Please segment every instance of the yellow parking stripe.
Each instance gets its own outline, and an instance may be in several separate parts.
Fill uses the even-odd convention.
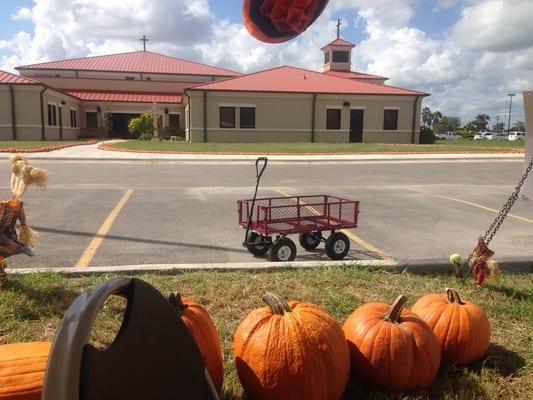
[[[372,245],[353,233],[345,229],[339,230],[348,236],[351,240],[365,249],[377,255],[383,259],[390,260],[394,259],[390,255]],[[311,206],[306,206],[307,210],[308,209],[316,215],[320,215],[320,212]],[[279,193],[286,197],[292,197],[292,196],[279,189],[274,189]],[[302,202],[302,204],[306,204]]]
[[[100,246],[120,212],[126,203],[129,199],[134,190],[128,189],[121,198],[107,217],[102,225],[74,267],[78,268],[83,267],[88,267],[94,257],[95,253]]]
[[[494,213],[499,214],[500,210],[495,209],[476,203],[456,198],[447,196],[429,193],[414,189],[410,189],[413,191],[424,194],[457,202],[461,203],[482,209]],[[533,220],[509,213],[508,217],[524,222],[533,224]]]

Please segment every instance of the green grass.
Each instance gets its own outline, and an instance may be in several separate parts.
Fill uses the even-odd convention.
[[[464,299],[475,302],[486,310],[492,326],[492,344],[486,357],[470,367],[442,366],[437,379],[429,390],[409,393],[387,393],[367,388],[363,383],[351,381],[344,399],[533,399],[532,368],[533,356],[533,279],[531,274],[501,276],[499,282],[478,290],[469,282],[463,284],[446,275],[415,275],[349,267],[337,267],[298,271],[288,269],[273,273],[217,272],[196,272],[167,276],[149,274],[139,275],[164,293],[176,291],[195,298],[205,306],[215,321],[222,340],[225,363],[224,399],[243,399],[243,393],[232,362],[232,337],[238,325],[252,309],[262,306],[260,298],[265,291],[274,291],[286,297],[321,304],[342,324],[354,309],[364,303],[374,301],[392,302],[400,292],[409,296],[408,307],[424,294],[443,291],[445,287],[452,286],[458,289]],[[55,274],[33,274],[22,276],[11,275],[6,287],[0,290],[0,343],[51,339],[64,312],[74,298],[87,288],[113,277],[66,278]],[[108,301],[96,321],[92,342],[98,346],[105,346],[111,343],[120,325],[124,302],[117,298]]]
[[[26,150],[32,150],[44,148],[56,147],[60,148],[67,145],[78,144],[83,144],[87,142],[87,140],[74,140],[66,141],[62,140],[40,141],[27,141],[19,140],[15,141],[11,140],[12,141],[0,141],[0,152],[3,151],[15,149]]]
[[[524,141],[513,142],[505,141],[491,141],[487,140],[479,141],[468,140],[442,141],[430,145],[388,144],[337,143],[190,143],[183,141],[165,141],[161,142],[153,141],[142,141],[132,140],[110,144],[105,146],[115,149],[122,149],[138,151],[170,152],[211,153],[254,153],[258,154],[293,153],[314,153],[318,154],[337,153],[345,154],[356,153],[417,153],[450,152],[522,152],[524,148]]]

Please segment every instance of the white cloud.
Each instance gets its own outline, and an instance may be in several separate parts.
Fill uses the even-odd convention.
[[[32,13],[31,9],[25,7],[17,10],[15,14],[11,15],[11,19],[16,20],[31,20],[32,18]]]
[[[289,43],[273,45],[261,43],[250,36],[240,22],[235,23],[215,18],[207,0],[75,0],[35,0],[35,5],[30,9],[19,9],[11,18],[32,19],[35,33],[20,32],[8,40],[0,40],[0,68],[11,70],[18,65],[64,58],[129,51],[143,48],[138,39],[145,33],[149,38],[148,49],[180,57],[243,71],[254,71],[282,64],[321,69],[323,57],[320,48],[332,39],[336,21],[340,16],[344,26],[350,26],[364,32],[365,37],[353,51],[353,68],[391,77],[390,84],[426,91],[432,94],[424,103],[451,115],[457,115],[466,120],[481,112],[496,114],[505,112],[508,91],[517,92],[533,88],[533,27],[529,20],[533,14],[533,0],[440,0],[434,3],[439,10],[460,7],[460,16],[457,22],[438,39],[414,27],[412,23],[421,0],[332,0],[322,16],[303,34]],[[240,7],[239,2],[228,2],[228,7]],[[520,95],[515,100],[520,107]]]

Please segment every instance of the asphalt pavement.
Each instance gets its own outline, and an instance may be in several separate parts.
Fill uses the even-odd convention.
[[[21,255],[10,258],[10,265],[15,268],[60,267],[66,268],[149,264],[266,263],[264,258],[254,258],[241,245],[244,232],[237,225],[237,200],[251,197],[255,183],[255,170],[252,162],[135,162],[34,160],[33,164],[50,170],[50,184],[46,190],[31,188],[24,198],[28,222],[41,233],[41,243],[35,249],[36,257]],[[446,262],[451,253],[458,252],[466,256],[491,223],[517,183],[522,171],[523,160],[472,160],[368,161],[333,163],[306,163],[270,162],[258,194],[265,197],[286,195],[329,194],[360,200],[359,228],[351,230],[354,239],[348,260],[378,260],[386,258],[416,263],[429,260]],[[533,260],[533,202],[520,199],[490,246],[500,260]],[[297,261],[327,261],[322,246],[315,252],[306,252],[298,246]],[[0,180],[4,199],[9,196],[9,170],[7,161],[0,161]]]

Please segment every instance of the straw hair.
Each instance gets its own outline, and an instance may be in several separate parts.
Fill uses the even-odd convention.
[[[34,168],[29,163],[20,153],[12,156],[10,160],[12,173],[10,184],[13,195],[20,197],[26,192],[27,186],[34,185],[43,188],[46,186],[47,180],[47,171],[41,168]]]
[[[24,245],[28,246],[33,247],[37,245],[39,241],[39,237],[38,232],[33,229],[28,225],[24,224],[25,225],[21,225],[19,235],[20,240]]]

